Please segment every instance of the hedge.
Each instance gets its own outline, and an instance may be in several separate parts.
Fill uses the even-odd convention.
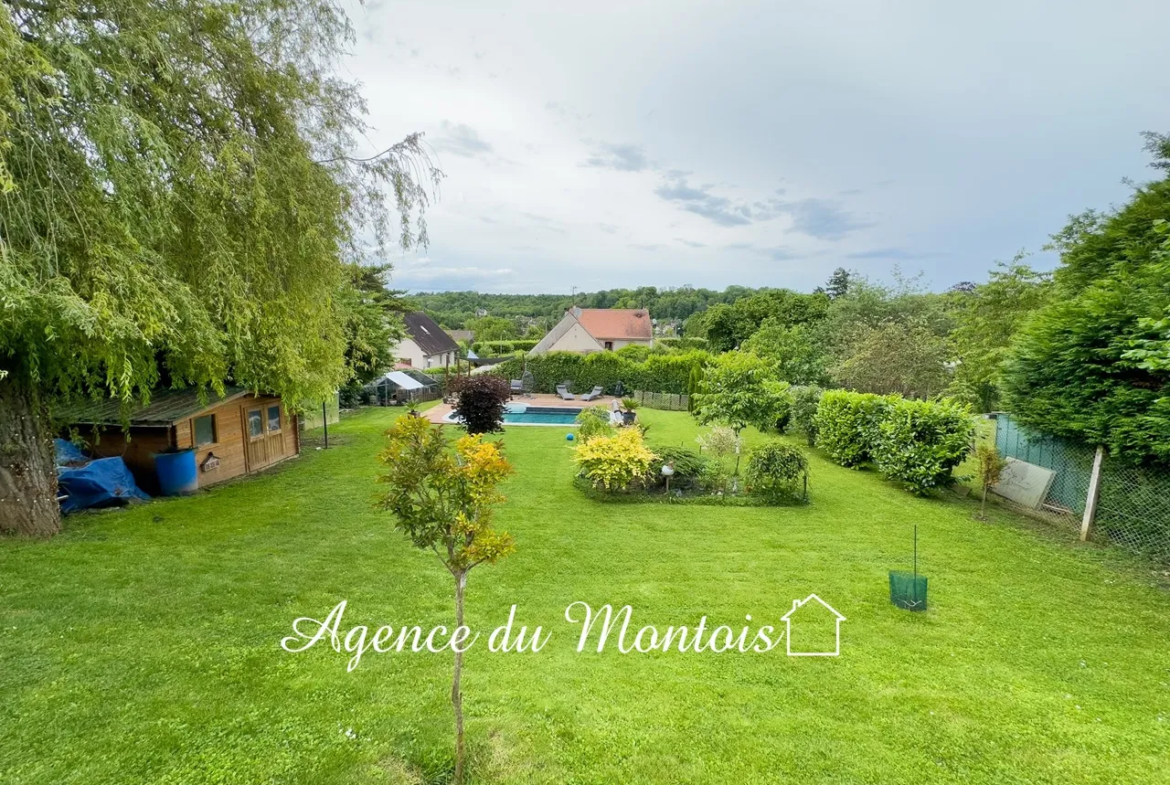
[[[606,394],[614,394],[617,383],[621,380],[625,393],[632,393],[636,390],[681,394],[686,393],[689,375],[695,363],[705,364],[711,360],[711,354],[694,351],[649,356],[645,361],[635,361],[613,352],[597,352],[585,355],[566,352],[552,352],[541,355],[511,358],[494,366],[490,373],[510,379],[521,379],[525,368],[534,375],[536,393],[554,393],[557,385],[568,379],[571,392],[587,392],[599,384]]]
[[[884,396],[836,390],[823,393],[814,421],[817,429],[817,444],[836,462],[846,466],[856,466],[871,461],[884,476],[899,482],[916,494],[924,495],[954,482],[953,469],[963,461],[969,451],[974,431],[974,425],[967,406],[952,399],[933,401],[909,400],[897,395]]]
[[[917,495],[926,495],[938,488],[947,487],[954,483],[953,469],[961,463],[970,451],[974,432],[974,425],[966,405],[953,400],[929,401],[898,399],[893,403],[882,423],[872,453],[875,466],[885,477],[898,481]]]
[[[829,456],[832,460],[846,467],[858,466],[871,460],[881,424],[896,397],[839,390],[832,390],[822,393],[813,422],[816,429],[816,442]]]
[[[694,337],[664,337],[655,339],[655,345],[675,350],[686,351],[698,350],[707,351],[709,348],[709,342],[706,338]]]
[[[471,350],[480,357],[494,357],[521,352],[527,352],[535,347],[538,341],[529,339],[517,339],[515,340],[479,341],[471,343]]]

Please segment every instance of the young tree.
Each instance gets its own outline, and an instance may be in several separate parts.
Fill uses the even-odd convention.
[[[748,352],[732,351],[721,356],[706,369],[701,392],[696,395],[695,417],[702,423],[718,422],[731,426],[737,438],[744,427],[754,426],[762,430],[771,429],[788,410],[792,403],[787,384],[777,380],[766,362]],[[736,471],[738,475],[739,459],[737,454]]]
[[[497,443],[484,442],[480,436],[465,435],[455,443],[453,451],[440,426],[432,425],[421,417],[406,414],[398,419],[386,433],[387,444],[379,459],[387,470],[379,479],[389,487],[381,506],[395,516],[394,524],[417,548],[433,551],[454,579],[456,628],[464,626],[465,593],[469,571],[482,564],[492,564],[515,550],[512,537],[493,527],[493,509],[505,500],[496,488],[513,470]],[[454,658],[451,699],[455,720],[456,745],[454,783],[463,783],[465,762],[463,699],[461,688],[463,650],[453,646]]]
[[[785,325],[770,317],[743,345],[744,351],[748,351],[772,363],[779,379],[797,385],[817,385],[827,383],[826,363],[828,359],[818,337],[816,328],[803,324]]]
[[[982,521],[986,519],[985,512],[988,490],[998,482],[1003,471],[1007,467],[1007,462],[999,453],[994,444],[983,443],[976,446],[975,453],[978,474],[982,490],[982,494],[979,517]]]
[[[93,5],[13,0],[0,13],[0,372],[0,529],[49,536],[59,529],[51,451],[50,409],[62,399],[80,396],[115,398],[130,408],[159,387],[191,386],[221,391],[227,382],[282,395],[288,401],[321,400],[346,378],[342,258],[361,259],[368,236],[380,247],[396,236],[404,248],[427,241],[423,210],[437,177],[417,134],[371,157],[355,157],[366,109],[356,87],[333,76],[354,32],[336,0],[193,0],[179,4],[153,0],[119,0]]]
[[[454,409],[455,416],[462,422],[468,433],[473,435],[503,431],[503,419],[511,393],[509,382],[501,377],[486,375],[460,377],[456,385],[458,401]]]

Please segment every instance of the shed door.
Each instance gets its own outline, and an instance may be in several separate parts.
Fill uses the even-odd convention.
[[[280,402],[273,402],[262,405],[249,405],[242,408],[246,455],[248,472],[255,472],[286,457],[285,449],[284,430],[287,424]]]

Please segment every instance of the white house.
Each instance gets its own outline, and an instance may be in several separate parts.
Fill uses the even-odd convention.
[[[407,336],[396,346],[395,355],[400,362],[421,369],[436,367],[445,367],[455,363],[459,347],[455,340],[440,328],[430,317],[420,312],[405,314]]]
[[[528,354],[537,355],[553,351],[565,351],[584,354],[601,351],[615,350],[631,344],[653,346],[653,327],[649,313],[644,309],[583,309],[575,306],[566,312],[563,318]]]
[[[847,619],[815,594],[811,594],[803,600],[793,600],[793,607],[781,619],[786,625],[786,643],[788,656],[840,656],[840,624]],[[826,644],[828,635],[799,635],[800,629],[819,626],[826,628],[828,624],[834,624],[833,631],[834,646],[830,651]],[[802,649],[801,638],[817,641],[814,650]],[[795,631],[798,635],[798,644],[793,646],[793,635]],[[801,620],[797,626],[793,623],[798,614]]]

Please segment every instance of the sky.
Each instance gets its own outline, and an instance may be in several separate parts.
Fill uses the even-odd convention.
[[[360,81],[369,106],[369,153],[419,130],[446,177],[428,214],[430,247],[390,256],[398,289],[550,293],[644,286],[781,286],[810,292],[839,265],[887,282],[897,269],[938,291],[961,281],[982,281],[995,262],[1027,250],[1035,267],[1052,268],[1058,260],[1042,247],[1072,213],[1124,203],[1134,182],[1154,179],[1139,132],[1170,132],[1170,2],[956,2],[867,0],[671,2],[398,2],[373,0],[350,11],[358,39],[343,65],[344,76]]]

